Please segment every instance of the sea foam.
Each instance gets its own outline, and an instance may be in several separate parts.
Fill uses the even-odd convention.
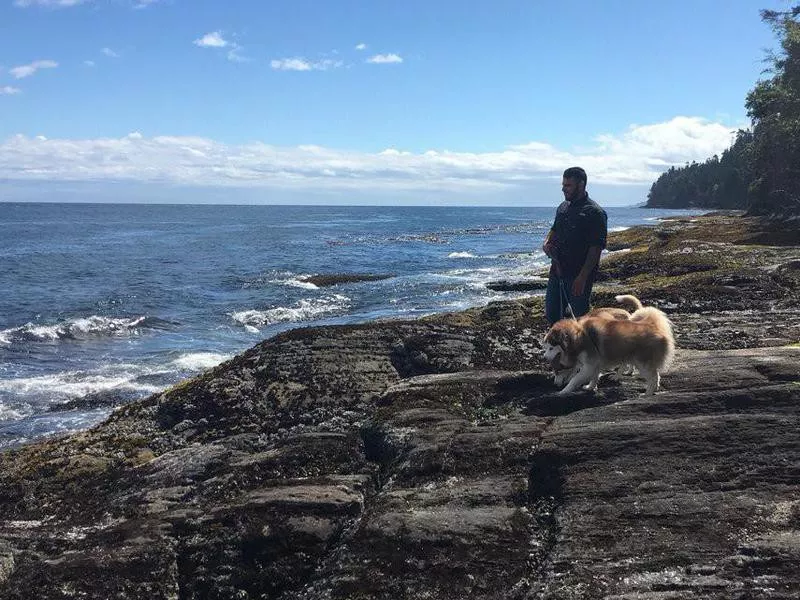
[[[324,316],[338,313],[347,309],[351,302],[350,298],[343,295],[338,294],[314,299],[302,299],[293,306],[289,307],[276,307],[263,310],[254,309],[234,312],[230,315],[233,320],[251,331],[251,328],[257,328],[284,322],[297,322],[314,320]]]
[[[21,326],[0,331],[0,343],[7,344],[26,342],[48,342],[68,339],[76,340],[109,336],[135,335],[141,327],[145,326],[146,316],[140,316],[129,318],[118,318],[93,315],[88,317],[73,319],[50,325],[29,322]]]

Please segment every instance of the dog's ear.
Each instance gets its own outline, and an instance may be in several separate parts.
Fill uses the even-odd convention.
[[[572,328],[565,328],[560,329],[560,334],[559,345],[563,348],[565,353],[569,356],[575,356],[578,354],[577,347],[577,331]]]
[[[547,333],[543,339],[542,345],[547,344],[551,346],[560,346],[560,333],[556,328],[551,328]]]
[[[544,344],[548,344],[554,346],[558,345],[558,331],[555,327],[551,327],[544,335],[540,341],[540,347],[544,347]]]

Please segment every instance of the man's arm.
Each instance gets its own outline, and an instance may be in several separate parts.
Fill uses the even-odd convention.
[[[572,286],[572,292],[574,296],[582,295],[585,289],[586,283],[594,270],[597,266],[602,252],[606,245],[607,231],[607,215],[602,209],[593,216],[592,222],[587,234],[588,240],[591,245],[589,246],[584,263]]]
[[[583,294],[586,283],[590,275],[598,264],[602,251],[602,246],[592,246],[588,249],[585,261],[579,273],[574,280],[572,288],[572,296],[579,296]]]
[[[543,244],[542,248],[546,255],[551,258],[556,247],[555,237],[553,228],[548,233]]]
[[[554,258],[554,255],[557,251],[558,241],[555,233],[561,219],[563,219],[563,207],[566,202],[563,202],[556,210],[556,212],[553,223],[544,241],[542,248],[546,255],[550,258]]]

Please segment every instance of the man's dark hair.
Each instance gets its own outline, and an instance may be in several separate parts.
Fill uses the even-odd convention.
[[[563,177],[566,178],[576,180],[584,183],[585,185],[587,182],[587,175],[584,169],[580,167],[571,167],[564,170]]]

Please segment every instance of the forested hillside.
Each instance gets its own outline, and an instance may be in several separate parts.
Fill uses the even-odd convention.
[[[768,55],[769,77],[759,81],[746,97],[745,104],[752,127],[739,131],[733,144],[719,156],[714,156],[703,162],[670,168],[655,181],[648,194],[647,207],[678,208],[694,207],[728,209],[746,209],[752,215],[800,215],[800,4],[785,12],[763,10],[762,19],[772,27],[780,43],[778,51]]]

